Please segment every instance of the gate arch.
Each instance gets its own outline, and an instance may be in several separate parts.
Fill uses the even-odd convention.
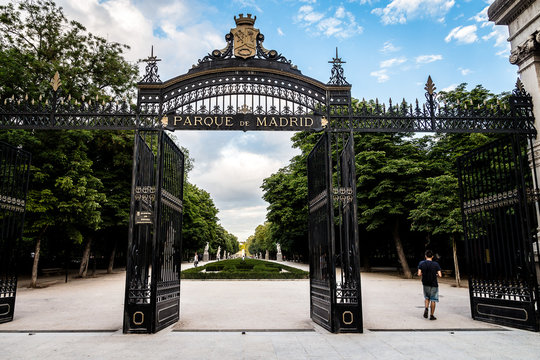
[[[159,268],[164,271],[151,277],[147,273],[131,276],[129,270],[126,280],[125,332],[155,332],[177,319],[177,310],[167,313],[169,302],[174,303],[179,296],[179,281],[176,277],[177,268],[162,265],[170,265],[181,234],[176,234],[159,221],[173,219],[181,223],[182,204],[181,191],[172,193],[162,181],[168,169],[178,175],[183,156],[166,135],[163,129],[249,130],[325,130],[320,144],[312,157],[311,181],[324,181],[324,186],[309,199],[313,228],[327,225],[327,235],[312,239],[315,246],[330,248],[331,261],[316,264],[320,259],[310,254],[311,266],[320,265],[322,283],[312,282],[312,315],[316,312],[325,327],[332,331],[362,332],[359,266],[349,258],[357,259],[358,239],[356,219],[354,212],[356,197],[352,132],[492,132],[535,135],[531,98],[520,83],[511,98],[509,108],[484,104],[463,104],[453,107],[439,104],[431,77],[426,85],[426,104],[378,104],[356,108],[351,107],[351,86],[346,80],[338,53],[333,60],[330,80],[326,84],[302,74],[291,62],[275,50],[268,50],[263,47],[264,36],[254,27],[255,17],[241,15],[235,19],[237,27],[224,37],[228,45],[222,50],[215,50],[200,60],[187,73],[163,82],[159,78],[157,64],[159,60],[153,54],[147,59],[146,74],[138,86],[137,104],[131,104],[124,99],[74,99],[62,97],[57,90],[61,83],[57,74],[51,83],[52,89],[42,100],[28,99],[0,98],[0,129],[129,129],[138,131],[135,148],[130,233],[142,234],[137,239],[132,235],[128,251],[138,255],[143,246],[167,248],[168,259],[159,258],[156,251],[146,259],[131,258],[133,267],[139,269]],[[340,284],[336,282],[334,260],[339,258],[346,270]],[[333,211],[346,216],[345,226],[336,231]],[[336,238],[344,240],[340,256],[335,253]],[[149,131],[147,137],[139,137],[141,130]],[[333,146],[338,156],[332,158]],[[337,170],[337,177],[332,176],[332,170]],[[320,311],[313,309],[314,302]]]

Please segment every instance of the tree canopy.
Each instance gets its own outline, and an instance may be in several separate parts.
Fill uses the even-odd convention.
[[[87,267],[91,247],[95,257],[111,254],[110,269],[115,256],[125,260],[125,251],[116,252],[116,248],[125,249],[129,218],[134,132],[130,131],[98,131],[64,130],[46,131],[10,130],[0,132],[0,140],[25,149],[33,155],[31,167],[23,250],[25,254],[34,253],[33,268],[36,277],[40,252],[45,264],[51,266],[68,266],[70,257],[78,258],[84,245],[85,249],[82,263]],[[89,33],[81,23],[67,19],[61,7],[48,0],[31,0],[0,5],[0,99],[27,97],[36,99],[53,91],[50,83],[56,72],[60,74],[61,85],[58,91],[65,97],[131,97],[138,77],[138,66],[127,61],[123,57],[128,47]],[[220,246],[230,252],[238,251],[238,239],[218,224],[217,209],[208,193],[187,182],[186,174],[184,218],[184,255],[200,250],[208,240],[214,252]],[[194,166],[185,148],[187,173]],[[23,268],[30,260],[29,256],[22,263]]]
[[[459,239],[461,231],[456,159],[460,156],[499,137],[500,135],[474,133],[466,134],[429,134],[421,137],[414,134],[354,133],[355,160],[357,179],[358,219],[361,242],[362,265],[368,269],[371,265],[400,266],[408,276],[407,268],[422,258],[425,247],[429,246],[443,255],[443,265],[447,266],[452,263],[451,246],[455,239]],[[281,243],[284,251],[293,254],[308,254],[307,205],[307,156],[320,137],[317,133],[299,132],[292,136],[293,146],[301,150],[301,154],[291,159],[289,165],[263,180],[264,199],[269,203],[267,216],[270,238],[269,244]],[[450,91],[439,93],[438,98],[441,103],[445,102],[449,105],[462,104],[466,102],[475,104],[504,102],[508,100],[508,93],[494,95],[479,84],[469,91],[465,83]],[[374,106],[375,101],[359,101],[353,98],[353,106]],[[251,244],[258,244],[256,233]]]

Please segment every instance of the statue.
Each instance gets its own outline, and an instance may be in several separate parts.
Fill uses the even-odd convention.
[[[277,253],[280,254],[281,254],[281,247],[279,243],[276,243]]]
[[[220,256],[221,248],[219,245],[218,248],[217,252],[216,257],[218,261],[220,260]]]
[[[208,262],[209,260],[209,242],[207,242],[205,246],[203,256],[203,260],[204,262]]]
[[[277,252],[276,259],[278,262],[282,262],[283,260],[283,256],[281,251],[281,247],[279,243],[276,243]]]

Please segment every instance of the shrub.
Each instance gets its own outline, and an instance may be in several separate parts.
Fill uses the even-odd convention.
[[[284,265],[261,260],[249,259],[242,260],[240,259],[232,259],[213,263],[203,266],[182,271],[181,276],[184,279],[307,279],[309,273],[299,269],[294,268]],[[288,272],[281,272],[282,269]]]

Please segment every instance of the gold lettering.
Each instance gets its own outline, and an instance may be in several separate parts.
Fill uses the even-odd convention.
[[[272,116],[269,126],[277,126],[277,122],[274,116],[273,118]]]
[[[310,127],[312,126],[314,122],[312,118],[308,117],[306,117],[305,120],[305,125],[306,127]]]
[[[189,116],[186,116],[184,123],[184,127],[185,126],[187,125],[192,126],[192,124]]]
[[[198,116],[195,116],[194,126],[195,125],[196,127],[198,123],[201,127],[202,125],[202,117]]]
[[[288,123],[288,119],[284,117],[280,117],[280,124],[278,124],[282,127],[286,126]]]
[[[262,126],[267,126],[266,121],[266,117],[263,117],[262,121],[259,116],[258,118],[257,116],[257,127]]]
[[[212,123],[213,125],[213,120],[215,120],[211,117],[205,117],[204,120],[204,124],[209,127],[211,127]],[[209,122],[207,121],[208,119],[209,121]]]
[[[226,117],[225,120],[225,125],[228,126],[233,126],[233,124],[231,122],[233,118],[231,117]]]
[[[296,126],[298,126],[297,120],[299,120],[295,117],[291,117],[290,120],[290,126],[293,126],[293,124]],[[300,119],[302,119],[301,117]]]
[[[216,116],[214,120],[217,127],[219,127],[223,125],[223,118],[222,115],[218,121],[218,116]]]
[[[176,126],[177,124],[182,122],[182,117],[180,116],[174,116],[174,125]]]

